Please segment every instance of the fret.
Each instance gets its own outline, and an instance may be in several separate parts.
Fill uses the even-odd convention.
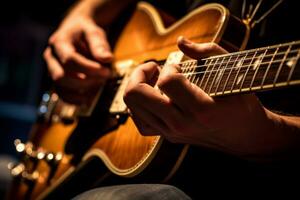
[[[223,64],[225,57],[226,56],[224,56],[220,63],[216,63],[220,66],[217,67],[217,69],[213,69],[215,72],[213,79],[208,92],[206,93],[210,94],[215,82],[216,78],[218,77],[218,78],[220,77],[220,73],[221,73],[220,69]]]
[[[187,70],[186,63],[180,63],[181,71],[181,73],[185,75],[187,78],[186,72]]]
[[[263,54],[260,54],[260,56],[255,61],[253,65],[253,70],[255,70],[253,77],[251,81],[251,83],[249,89],[252,90],[253,90],[253,85],[258,73],[259,69],[268,50],[268,48],[266,49],[265,50]]]
[[[214,73],[214,69],[216,65],[218,62],[219,58],[217,58],[212,66],[210,70],[210,72],[208,76],[207,80],[203,88],[202,87],[203,91],[205,91],[207,93],[206,89],[209,83],[210,83],[210,79],[213,73]]]
[[[219,77],[218,83],[215,90],[214,95],[218,95],[217,94],[220,84],[221,83],[227,67],[231,60],[232,56],[230,56],[228,60],[227,62],[226,60],[226,64],[223,68],[222,66],[221,72],[220,79]]]
[[[194,77],[191,81],[191,83],[195,83],[193,84],[198,85],[199,80],[202,80],[204,73],[205,68],[206,70],[205,64],[201,65],[199,65],[199,63],[196,59],[195,62],[193,64],[194,71],[193,72]]]
[[[203,75],[200,83],[198,86],[202,89],[203,89],[203,85],[202,87],[203,82],[206,82],[204,81],[207,73],[209,73],[209,68],[211,64],[213,61],[213,59],[211,59],[204,72],[203,71]],[[206,65],[206,64],[208,60],[207,59],[204,65]]]
[[[248,78],[248,74],[249,70],[251,67],[255,57],[257,55],[257,51],[255,51],[253,57],[252,55],[252,59],[251,59],[247,68],[241,84],[239,90],[240,91],[241,91],[245,82],[246,78],[247,76]]]
[[[274,52],[272,57],[271,60],[268,65],[265,73],[262,80],[261,84],[261,88],[263,88],[266,78],[271,66],[272,66],[274,59],[276,56],[278,52],[278,50],[279,50],[281,45],[280,45],[276,48],[275,52]]]
[[[289,75],[291,72],[293,68],[293,66],[297,59],[298,53],[299,52],[295,51],[295,46],[293,45],[290,50],[285,60],[284,61],[282,68],[279,74],[278,78],[276,82],[276,84],[279,83],[284,84],[288,84],[287,82]]]
[[[244,56],[243,54],[240,54],[238,58],[235,63],[231,66],[232,70],[231,68],[230,74],[228,80],[228,82],[225,88],[225,91],[229,93],[232,93],[232,88],[234,85],[235,78],[238,73],[239,70],[241,65],[242,65],[242,63]]]
[[[230,67],[228,68],[230,69],[226,80],[222,91],[222,94],[224,94],[226,90],[227,85],[229,80],[234,67],[233,67],[238,59],[240,54],[238,54],[234,62],[233,61],[233,65],[230,66],[229,64]]]
[[[262,87],[264,88],[268,88],[273,87],[273,82],[276,76],[277,70],[279,69],[281,62],[284,57],[286,50],[287,52],[288,46],[281,46],[278,51],[277,54],[274,55],[274,54],[276,50],[275,48],[272,53],[273,53],[274,58],[272,62],[268,72],[265,79]],[[262,85],[259,85],[259,89],[261,86]],[[264,77],[260,78],[263,79],[263,78]],[[283,79],[286,80],[286,79],[287,78]],[[271,63],[271,60],[270,61]]]
[[[195,80],[196,76],[195,72],[197,65],[196,66],[194,62],[189,62],[188,64],[191,69],[192,69],[191,73],[193,73],[191,75],[190,82],[193,82]]]
[[[194,79],[192,83],[195,83],[193,84],[198,85],[198,83],[201,77],[201,80],[203,80],[204,73],[201,72],[205,70],[203,70],[204,68],[204,66],[200,65],[201,66],[196,66],[200,63],[198,62],[197,61],[195,68],[195,74],[196,72],[195,77],[195,81]],[[207,61],[204,63],[205,66]],[[203,73],[203,77],[202,75]]]
[[[182,71],[185,75],[187,79],[189,79],[189,75],[191,75],[187,72],[189,71],[188,62],[185,62],[181,64],[183,69]]]
[[[200,60],[206,62],[198,67],[195,62],[190,61],[181,65],[184,67],[182,70],[191,82],[197,85],[203,90],[211,96],[217,96],[232,93],[266,89],[274,86],[279,87],[289,84],[300,84],[300,71],[298,67],[298,61],[300,57],[300,42],[298,42],[279,45],[236,53],[232,53],[225,55],[215,56]]]
[[[186,62],[185,65],[187,75],[187,79],[190,80],[191,78],[192,76],[193,78],[193,74],[192,73],[193,69],[190,64],[192,62]]]
[[[235,86],[238,86],[244,75],[245,74],[241,74],[240,72],[243,67],[243,65],[247,56],[247,52],[245,55],[245,56],[242,57],[242,59],[240,59],[236,66],[237,69],[238,67],[237,71],[238,70],[233,81],[233,82],[230,90],[231,94]]]
[[[293,44],[290,44],[288,47],[288,48],[285,53],[283,58],[278,69],[276,73],[275,78],[273,82],[273,86],[275,87],[279,77],[279,75],[283,67],[285,61],[291,49]]]
[[[295,58],[291,64],[292,64],[292,68],[288,76],[287,82],[289,85],[292,76],[295,70],[296,66],[298,63],[298,62],[300,55],[300,51],[298,48],[298,54]],[[300,80],[300,77],[299,78]]]

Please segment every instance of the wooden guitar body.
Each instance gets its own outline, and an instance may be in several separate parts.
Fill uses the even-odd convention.
[[[166,60],[171,52],[179,51],[176,42],[178,37],[182,35],[198,43],[209,42],[217,42],[215,43],[226,42],[222,38],[227,24],[229,20],[229,13],[225,8],[217,4],[211,4],[202,7],[190,13],[186,16],[169,27],[165,28],[162,20],[156,10],[148,4],[143,3],[138,6],[137,10],[133,15],[131,19],[119,37],[114,50],[114,54],[116,59],[115,68],[122,70],[123,63],[132,63],[133,67],[150,60],[159,61]],[[99,139],[84,156],[84,160],[94,156],[101,158],[110,171],[120,176],[133,177],[142,171],[152,160],[163,143],[163,139],[159,136],[147,137],[141,136],[130,117],[115,130],[110,132],[99,138]],[[175,157],[179,159],[185,154],[186,148],[182,147],[182,151]],[[236,46],[230,46],[232,47],[239,48]]]
[[[39,160],[34,168],[30,170],[31,173],[35,171],[39,173],[37,178],[29,184],[24,178],[15,178],[9,198],[10,199],[66,199],[96,185],[105,185],[118,183],[141,182],[166,182],[173,176],[188,152],[189,146],[170,143],[159,136],[144,137],[140,134],[129,115],[123,112],[112,113],[107,109],[106,114],[92,116],[94,125],[105,124],[99,127],[109,126],[109,121],[104,123],[102,118],[113,118],[112,126],[99,131],[94,138],[89,141],[90,145],[82,150],[80,146],[87,145],[83,137],[88,138],[90,134],[90,130],[82,128],[80,119],[68,125],[61,122],[48,124],[36,124],[30,139],[34,146],[42,148],[50,152],[62,152],[63,156],[55,169],[51,171],[51,165]],[[167,27],[157,10],[147,3],[140,3],[120,35],[114,48],[115,61],[113,65],[117,73],[124,77],[128,76],[132,70],[140,64],[150,60],[163,61],[172,59],[171,53],[178,51],[176,42],[178,37],[182,35],[197,43],[210,42],[218,43],[228,50],[238,50],[245,47],[250,30],[236,18],[230,15],[227,9],[218,4],[209,4],[195,10],[180,20]],[[114,96],[120,99],[122,83]],[[76,129],[81,132],[81,137],[75,136]],[[111,99],[111,106],[118,103]],[[69,141],[77,140],[75,144]],[[73,150],[77,148],[81,151]]]

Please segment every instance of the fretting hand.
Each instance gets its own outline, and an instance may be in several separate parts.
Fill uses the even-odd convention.
[[[207,147],[242,156],[270,155],[274,149],[279,151],[283,150],[290,141],[279,131],[283,131],[277,127],[282,120],[279,116],[264,108],[254,94],[240,95],[213,99],[202,90],[187,79],[180,72],[180,67],[176,65],[164,66],[162,70],[159,70],[159,66],[153,62],[140,65],[133,73],[126,89],[124,99],[132,114],[132,117],[140,131],[144,135],[162,135],[168,140],[175,143],[180,143],[193,144]],[[227,53],[224,49],[213,43],[200,44],[196,44],[182,38],[178,40],[178,47],[189,57],[196,59],[218,54]],[[157,84],[159,90],[153,86]]]

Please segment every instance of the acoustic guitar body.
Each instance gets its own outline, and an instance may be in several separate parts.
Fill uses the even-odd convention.
[[[142,136],[127,113],[111,113],[109,109],[117,102],[115,99],[122,101],[122,83],[111,99],[106,112],[95,115],[84,121],[93,121],[93,127],[103,123],[103,118],[109,118],[105,124],[99,127],[106,127],[86,143],[84,138],[88,138],[91,130],[82,128],[80,120],[68,126],[61,124],[47,127],[42,134],[36,134],[31,139],[35,145],[54,152],[63,152],[63,159],[58,165],[51,176],[51,180],[46,180],[50,172],[49,166],[44,163],[38,163],[36,170],[40,174],[29,191],[26,181],[15,180],[9,199],[64,199],[69,198],[89,188],[104,185],[141,182],[154,183],[168,182],[174,175],[189,152],[189,146],[171,143],[158,136]],[[197,43],[212,42],[218,43],[230,51],[244,49],[249,35],[249,30],[246,25],[236,18],[230,15],[228,10],[219,4],[208,4],[193,11],[178,21],[171,24],[153,7],[147,3],[140,2],[129,21],[119,36],[114,47],[115,61],[112,65],[118,73],[127,76],[123,69],[133,69],[140,64],[150,60],[162,62],[170,59],[171,52],[178,52],[176,41],[179,36],[184,36]],[[80,132],[82,137],[75,136],[74,132]],[[113,121],[111,127],[109,121]]]

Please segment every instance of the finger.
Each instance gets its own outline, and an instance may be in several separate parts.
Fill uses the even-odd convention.
[[[159,72],[159,66],[154,62],[148,62],[136,68],[132,73],[127,85],[125,93],[126,93],[126,91],[130,90],[136,86],[141,83],[146,83],[152,86],[154,85],[157,79]]]
[[[165,132],[166,130],[166,125],[160,120],[150,113],[142,109],[138,109],[140,108],[136,105],[135,105],[133,110],[131,110],[131,116],[140,133],[145,136],[148,136],[161,135],[160,131],[161,132]]]
[[[161,95],[160,91],[144,83],[141,83],[126,92],[124,96],[124,101],[130,109],[134,111],[138,104],[141,111],[138,113],[143,113],[145,112],[150,113],[165,124],[167,126],[167,129],[177,129],[177,125],[182,121],[182,116],[180,112],[170,103],[169,99],[165,96]],[[160,134],[166,134],[170,133],[165,131]],[[166,128],[162,129],[155,129],[160,131],[165,130]],[[145,119],[146,123],[149,122]],[[148,124],[154,126],[154,124]]]
[[[176,105],[181,111],[185,115],[190,113],[198,109],[200,105],[204,106],[208,105],[214,101],[202,90],[198,87],[190,83],[188,79],[185,78],[183,74],[179,73],[179,67],[175,65],[167,65],[163,67],[163,68],[158,79],[157,84],[161,91],[170,98],[170,101]]]
[[[113,58],[113,54],[111,52],[110,46],[107,40],[106,34],[105,33],[102,29],[93,27],[89,30],[85,32],[85,38],[87,42],[91,53],[94,58],[99,61],[105,63],[109,63],[111,62]]]
[[[178,46],[181,51],[188,56],[194,59],[200,60],[200,59],[212,56],[217,55],[228,53],[227,51],[218,45],[214,43],[202,43],[198,44],[191,41],[181,36],[180,36],[177,41]]]
[[[53,46],[55,54],[58,58],[61,64],[64,68],[69,70],[83,73],[87,75],[88,76],[94,76],[102,78],[108,78],[110,74],[110,70],[99,63],[96,62],[89,59],[88,59],[75,51],[73,47],[69,44],[65,42],[60,42],[62,43],[57,43]]]
[[[45,51],[44,52],[43,56],[45,60],[50,74],[53,80],[57,80],[64,76],[64,71],[61,65],[60,64],[53,55],[50,47],[47,47]]]

